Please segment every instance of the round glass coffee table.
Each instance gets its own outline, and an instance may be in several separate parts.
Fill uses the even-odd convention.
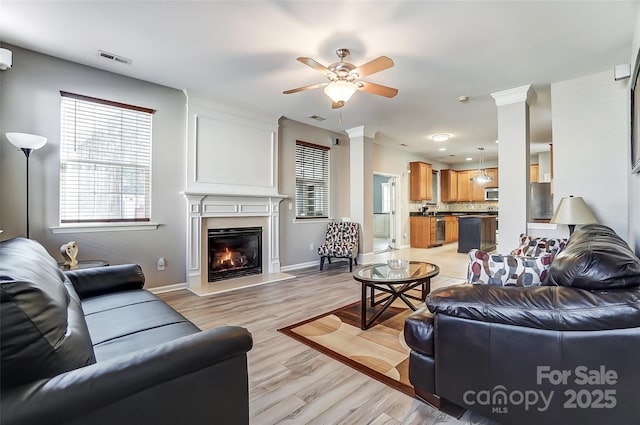
[[[430,284],[431,278],[439,274],[439,266],[430,263],[411,261],[407,269],[403,270],[392,270],[385,264],[375,264],[363,267],[353,273],[353,278],[361,283],[362,292],[361,307],[361,329],[365,330],[371,327],[374,323],[398,297],[415,312],[417,308],[410,300],[416,300],[423,302],[430,290]],[[367,288],[370,288],[370,306],[376,310],[370,319],[367,319]],[[420,287],[421,291],[420,298],[406,292]],[[375,290],[389,294],[376,301]],[[374,308],[382,304],[378,310]]]

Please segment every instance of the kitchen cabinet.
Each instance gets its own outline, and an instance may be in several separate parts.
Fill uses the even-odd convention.
[[[472,181],[467,182],[470,186],[470,202],[479,202],[484,201],[484,191],[485,185],[480,184]],[[480,174],[480,171],[474,170],[469,173],[469,179],[473,178]]]
[[[485,170],[487,175],[493,179],[490,183],[484,186],[486,187],[498,187],[499,185],[499,177],[498,168],[488,168]]]
[[[410,162],[410,200],[415,201],[432,200],[432,165],[424,162]]]
[[[458,240],[458,216],[445,216],[445,243],[454,242]]]
[[[440,170],[441,192],[441,202],[481,202],[485,201],[484,194],[485,187],[498,187],[499,183],[499,175],[498,168],[485,168],[485,173],[493,179],[490,183],[483,185],[470,181],[474,177],[480,172],[477,170],[463,170],[459,171],[450,169]]]
[[[530,182],[533,183],[539,182],[539,164],[531,164],[530,167]]]
[[[458,182],[457,188],[458,196],[457,200],[463,202],[468,202],[471,200],[470,189],[470,171],[457,171],[458,178]]]
[[[447,169],[440,171],[440,177],[441,189],[440,193],[442,202],[454,202],[458,201],[458,172],[454,170]]]
[[[436,217],[418,216],[410,216],[410,246],[414,248],[428,248],[432,246],[436,243]]]

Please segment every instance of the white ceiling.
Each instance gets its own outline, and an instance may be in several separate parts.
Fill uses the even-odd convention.
[[[551,140],[550,83],[609,70],[630,60],[632,39],[637,19],[638,1],[306,1],[76,1],[1,1],[0,6],[0,41],[113,72],[204,95],[229,106],[292,119],[339,132],[362,124],[377,142],[424,154],[427,158],[451,164],[462,162],[467,155],[477,160],[478,146],[486,147],[485,160],[497,157],[497,110],[490,93],[530,84],[538,95],[531,108],[531,131],[532,151],[542,151]],[[392,100],[358,91],[342,110],[332,110],[330,101],[320,89],[283,96],[283,90],[326,81],[325,76],[294,60],[299,56],[310,56],[325,66],[337,61],[336,48],[350,48],[349,62],[360,65],[384,54],[394,60],[396,66],[368,77],[364,80],[398,88],[400,93]],[[98,49],[134,60],[130,66],[97,57]],[[453,135],[448,143],[435,143],[427,137],[442,132]],[[308,118],[313,114],[327,118],[322,123]],[[458,96],[469,96],[466,103],[457,102]],[[338,124],[341,111],[343,126]]]

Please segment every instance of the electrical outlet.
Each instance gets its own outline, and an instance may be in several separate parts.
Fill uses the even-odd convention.
[[[161,258],[158,259],[157,264],[157,269],[158,271],[162,271],[165,270],[165,259],[161,257]]]
[[[314,249],[314,244],[312,243],[310,243],[309,248],[310,251],[313,251]]]

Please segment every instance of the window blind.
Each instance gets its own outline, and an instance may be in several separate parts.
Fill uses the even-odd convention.
[[[154,110],[65,92],[61,92],[60,190],[60,223],[150,221],[152,115]]]
[[[329,148],[322,146],[300,141],[296,141],[296,149],[295,153],[296,163],[296,218],[329,218]]]

